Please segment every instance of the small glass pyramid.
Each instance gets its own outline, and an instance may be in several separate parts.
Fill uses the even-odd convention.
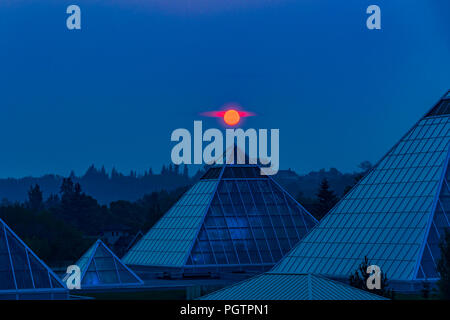
[[[23,241],[0,219],[0,300],[5,299],[68,299],[68,291],[53,271],[41,261]]]
[[[143,281],[118,258],[101,240],[97,240],[78,261],[76,264],[81,270],[81,289],[89,288],[104,287],[138,286],[143,284]]]

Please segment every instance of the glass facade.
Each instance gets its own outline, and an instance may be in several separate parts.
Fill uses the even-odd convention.
[[[208,207],[216,188],[217,180],[201,180],[185,193],[181,198],[148,232],[123,258],[123,262],[128,265],[132,265],[171,266],[176,267],[183,266],[193,242],[203,221],[204,214]]]
[[[315,220],[268,178],[261,179],[225,179],[221,181],[205,219],[187,263],[189,265],[224,265],[273,264],[280,260],[315,224]]]
[[[130,269],[126,267],[114,253],[108,249],[102,241],[98,240],[83,256],[76,264],[80,268],[82,273],[81,288],[85,288],[107,286],[122,286],[139,285],[143,284],[142,280],[133,273]]]
[[[345,278],[354,272],[366,255],[372,264],[377,264],[390,280],[415,280],[418,271],[430,278],[436,276],[435,265],[438,252],[436,244],[444,226],[448,226],[448,216],[446,212],[448,205],[448,196],[447,182],[443,177],[447,167],[447,158],[449,150],[450,124],[448,115],[425,117],[421,119],[355,187],[324,217],[316,228],[304,238],[294,250],[274,268],[272,272],[293,273],[313,273]],[[437,203],[436,215],[433,214]],[[439,191],[441,195],[438,202]]]
[[[282,258],[317,222],[312,216],[273,181],[270,177],[261,175],[259,167],[252,165],[226,165],[210,168],[196,185],[192,187],[144,237],[141,241],[126,254],[123,260],[127,265],[148,266],[156,267],[161,266],[187,268],[245,266],[271,266]]]
[[[32,296],[38,299],[60,299],[68,296],[65,287],[57,277],[12,231],[0,218],[0,299],[24,299],[27,297]]]
[[[450,173],[448,169],[449,165],[447,162],[447,171],[441,187],[440,195],[438,201],[437,201],[433,219],[429,228],[427,241],[424,248],[422,259],[417,276],[418,279],[434,279],[439,278],[437,270],[437,264],[440,258],[440,250],[439,246],[440,240],[445,234],[445,229],[450,228],[450,216],[449,212],[450,208],[450,192],[449,183]]]

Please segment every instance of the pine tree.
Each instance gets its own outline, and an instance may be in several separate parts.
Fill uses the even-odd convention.
[[[440,279],[438,282],[439,291],[440,291],[441,298],[448,300],[450,299],[450,233],[448,229],[445,230],[445,235],[442,240],[440,244],[440,248],[441,256],[438,262],[437,269],[440,275]]]
[[[325,177],[321,182],[317,196],[317,202],[315,212],[315,217],[319,220],[331,210],[338,201],[336,194],[331,190],[327,179]]]
[[[43,197],[41,189],[40,191],[40,187],[37,183],[35,186],[31,186],[28,192],[28,205],[31,210],[35,211],[39,211],[43,206]]]
[[[365,257],[363,262],[359,266],[357,270],[349,277],[349,284],[354,287],[363,290],[382,296],[387,297],[393,299],[394,297],[394,291],[387,289],[389,285],[387,275],[381,271],[381,284],[380,289],[369,289],[367,286],[367,281],[372,274],[367,273],[367,268],[371,265],[367,257]]]
[[[72,180],[69,176],[69,178],[63,178],[63,180],[60,188],[60,192],[62,195],[63,196],[67,196],[72,194],[74,189],[74,185]]]

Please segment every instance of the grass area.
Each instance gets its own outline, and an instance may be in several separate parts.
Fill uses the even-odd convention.
[[[110,292],[95,292],[89,293],[77,294],[77,296],[82,296],[89,297],[100,300],[186,300],[186,290],[150,290],[148,291],[140,291],[132,292],[128,291]]]

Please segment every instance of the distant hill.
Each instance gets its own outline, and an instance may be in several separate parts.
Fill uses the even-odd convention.
[[[197,175],[190,178],[186,169],[182,171],[177,167],[170,166],[163,168],[160,174],[153,174],[151,170],[142,175],[137,175],[134,171],[127,175],[120,173],[114,169],[108,174],[104,168],[98,169],[91,165],[83,176],[76,176],[72,173],[70,176],[74,183],[80,183],[84,191],[96,199],[102,204],[108,204],[113,201],[120,200],[136,201],[145,195],[155,191],[167,190],[168,191],[191,184],[198,179]],[[64,177],[50,174],[40,177],[27,177],[18,179],[12,178],[0,179],[0,200],[12,202],[24,202],[27,198],[27,193],[31,185],[38,184],[43,192],[44,199],[48,198],[51,194],[59,194],[61,183]]]
[[[202,170],[198,171],[193,177],[189,176],[186,167],[168,166],[163,168],[159,174],[154,174],[151,170],[141,175],[131,172],[127,175],[118,172],[114,169],[108,174],[104,168],[99,169],[91,165],[83,176],[70,175],[74,183],[80,183],[84,192],[92,196],[102,204],[108,204],[113,201],[122,200],[135,201],[152,192],[164,190],[170,191],[174,189],[192,184],[200,178]],[[346,187],[353,184],[355,179],[360,173],[342,173],[336,169],[332,168],[327,170],[314,171],[301,176],[292,170],[282,170],[273,178],[295,197],[315,198],[320,181],[324,178],[328,179],[330,186],[338,196],[342,195]],[[4,202],[24,202],[27,198],[27,193],[32,185],[38,184],[43,192],[44,199],[53,194],[58,194],[63,177],[51,174],[40,177],[33,177],[0,179],[0,199]]]

